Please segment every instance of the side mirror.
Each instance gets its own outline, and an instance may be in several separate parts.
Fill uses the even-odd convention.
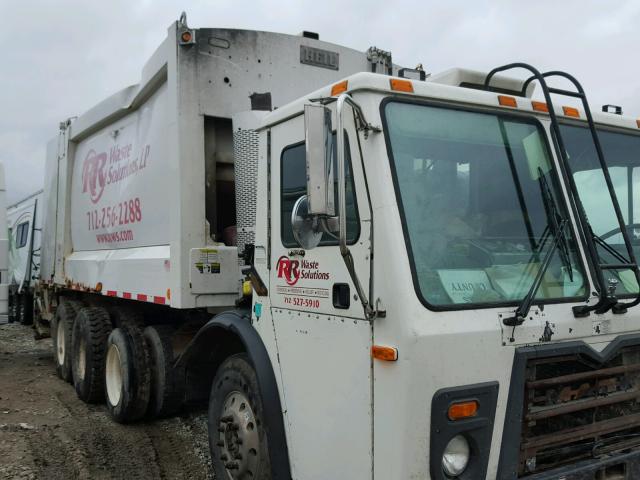
[[[335,216],[334,184],[334,175],[332,157],[332,138],[331,110],[321,105],[304,105],[306,159],[308,215],[330,217]]]

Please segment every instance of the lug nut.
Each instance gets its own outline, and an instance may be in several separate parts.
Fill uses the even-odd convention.
[[[223,423],[228,423],[233,422],[233,417],[230,415],[226,415],[228,416],[221,417],[220,420]]]
[[[236,462],[229,462],[225,464],[225,468],[229,470],[232,470],[239,469],[239,464]]]
[[[240,460],[242,459],[242,454],[240,453],[235,453],[234,456],[235,459]]]
[[[228,456],[225,454],[221,454],[220,457],[221,460],[224,461],[228,460]]]

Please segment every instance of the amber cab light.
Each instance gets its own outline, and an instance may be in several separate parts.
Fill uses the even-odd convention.
[[[332,86],[331,92],[331,96],[336,96],[342,93],[347,91],[348,87],[348,81],[344,80]]]
[[[578,118],[580,117],[579,110],[576,108],[567,106],[563,106],[563,112],[565,116],[573,117]]]
[[[396,79],[392,78],[390,81],[390,88],[395,91],[413,93],[414,91],[412,82],[409,80],[400,79]]]
[[[448,416],[450,420],[454,421],[463,419],[473,417],[477,415],[479,405],[477,401],[474,400],[470,401],[458,402],[450,405],[448,411]]]
[[[515,98],[515,97],[508,96],[504,95],[499,95],[498,98],[499,103],[501,106],[505,106],[515,108],[517,107],[517,102]]]
[[[543,112],[548,114],[549,110],[547,104],[543,102],[536,101],[532,101],[532,109],[535,111]]]

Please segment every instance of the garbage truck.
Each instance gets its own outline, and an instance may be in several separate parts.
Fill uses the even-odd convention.
[[[458,68],[435,74],[394,64],[390,53],[374,47],[363,53],[320,40],[316,34],[287,35],[243,30],[189,27],[182,16],[144,67],[139,83],[116,93],[74,120],[65,121],[48,149],[40,279],[36,287],[35,320],[50,328],[57,371],[85,402],[105,402],[110,416],[119,423],[167,415],[194,402],[208,402],[209,445],[216,478],[333,479],[592,479],[635,478],[640,475],[640,321],[638,277],[639,209],[640,121],[611,106],[594,112],[577,78],[560,71],[543,72],[525,63],[514,63],[483,72]]]

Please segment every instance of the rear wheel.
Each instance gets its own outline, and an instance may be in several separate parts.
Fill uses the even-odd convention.
[[[211,456],[216,478],[233,479],[252,479],[269,480],[271,476],[267,435],[263,427],[263,407],[255,372],[246,354],[238,354],[228,358],[220,367],[213,382],[210,396],[208,418],[209,441]]]
[[[124,423],[134,421],[145,415],[149,403],[151,379],[149,363],[149,352],[141,330],[136,325],[130,324],[114,329],[109,336],[107,343],[105,374],[106,404],[111,415],[117,422]]]
[[[18,322],[23,325],[31,325],[33,322],[33,298],[31,294],[27,293],[23,293],[17,296],[18,308]]]
[[[57,309],[51,324],[51,333],[55,355],[54,356],[56,367],[56,371],[59,377],[68,382],[72,382],[72,345],[73,327],[78,311],[83,306],[78,302],[62,299]]]
[[[169,326],[159,325],[146,327],[143,334],[150,352],[151,382],[151,394],[148,411],[149,416],[154,417],[166,416],[174,413],[181,407],[184,394],[184,369],[177,370],[173,367],[174,355],[171,339],[174,329]]]
[[[104,367],[107,338],[112,328],[108,313],[103,308],[95,307],[80,308],[73,327],[72,342],[72,367],[74,387],[79,398],[88,403],[99,403],[104,397]]]
[[[18,315],[18,306],[17,302],[16,295],[12,294],[9,295],[8,310],[8,323],[13,323],[17,321]]]

